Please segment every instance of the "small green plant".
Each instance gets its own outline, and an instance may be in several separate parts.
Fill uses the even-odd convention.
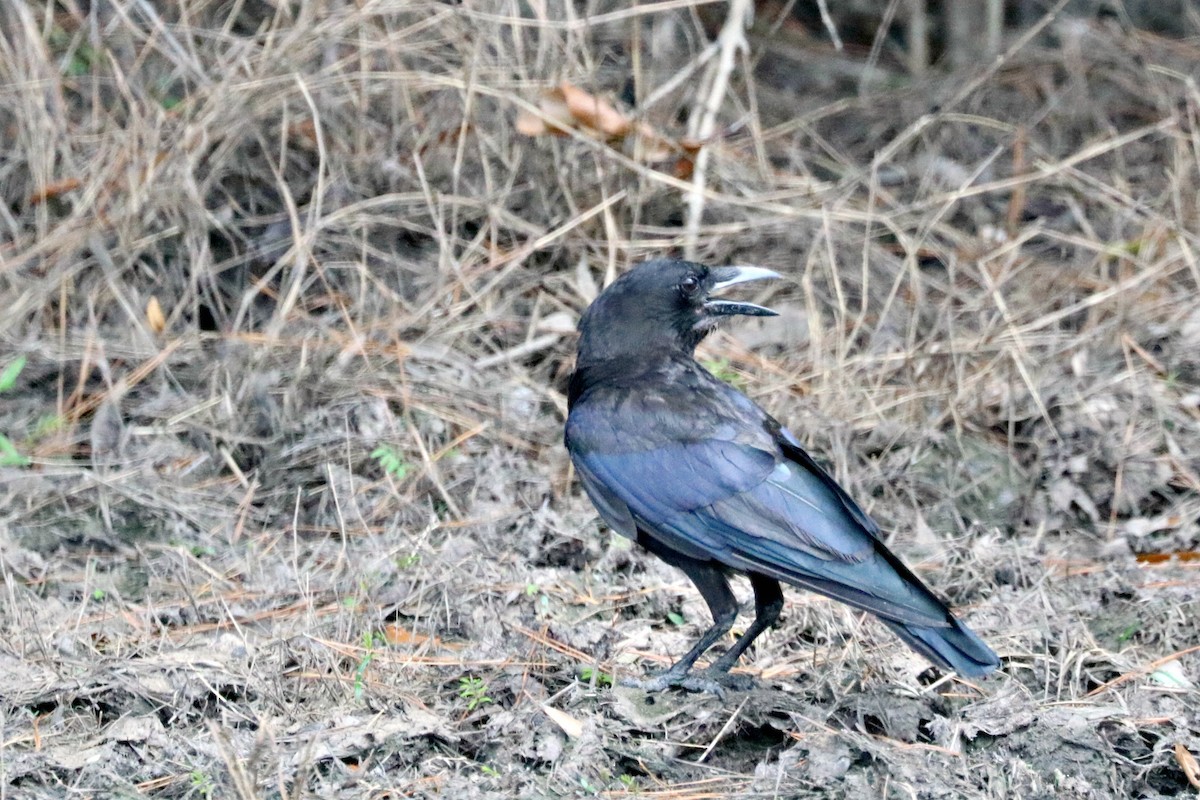
[[[1143,624],[1139,621],[1129,625],[1117,635],[1117,641],[1123,644],[1130,641],[1140,630]]]
[[[677,612],[672,611],[667,613],[667,618],[670,623],[676,626],[683,626],[686,621],[684,616]]]
[[[79,77],[90,73],[94,64],[100,56],[95,50],[85,44],[80,44],[72,56],[63,67],[64,74],[73,77]]]
[[[376,649],[386,644],[386,638],[380,632],[364,632],[362,643],[364,651],[356,667],[354,675],[354,693],[356,699],[361,699],[366,689],[366,673],[374,658]]]
[[[211,776],[199,769],[194,769],[189,773],[190,782],[192,789],[206,798],[212,797],[215,790],[215,784]]]
[[[494,767],[490,765],[486,764],[481,764],[480,769],[483,773],[491,777],[500,777],[500,772]]]
[[[487,686],[485,681],[481,678],[470,676],[462,676],[459,681],[459,697],[467,701],[467,711],[472,711],[481,705],[494,702],[487,694]]]
[[[409,569],[417,565],[420,561],[420,555],[414,552],[398,558],[396,562],[398,569]]]
[[[579,674],[580,680],[590,684],[594,676],[596,685],[610,687],[614,685],[614,681],[612,675],[595,669],[589,666],[580,667]]]
[[[102,589],[96,587],[91,594],[92,600],[96,602],[102,602],[106,597],[106,592]]]
[[[183,102],[183,98],[179,97],[172,89],[172,82],[167,78],[163,78],[157,81],[152,94],[157,98],[160,104],[165,110],[169,111],[177,107]]]
[[[66,76],[73,77],[79,77],[90,73],[94,65],[103,59],[103,55],[98,52],[85,42],[74,42],[72,35],[58,25],[49,31],[48,42],[56,52],[60,52],[62,57],[59,66],[61,73]]]
[[[409,474],[410,466],[396,449],[389,445],[379,445],[371,452],[370,456],[375,459],[385,473],[397,480],[403,480]]]
[[[549,595],[544,592],[538,584],[531,582],[526,584],[524,591],[525,596],[534,602],[536,613],[540,616],[549,615],[551,602]]]
[[[27,466],[32,462],[29,458],[19,452],[11,440],[5,434],[0,434],[0,467]],[[0,370],[0,393],[8,391],[14,387],[19,376],[27,362],[26,356],[20,355],[13,361]]]
[[[21,355],[1,370],[0,371],[0,392],[9,391],[14,387],[17,379],[27,363],[27,356]]]
[[[31,437],[34,440],[40,440],[50,436],[60,431],[65,427],[66,423],[65,419],[61,416],[56,414],[49,414],[39,418],[35,424]]]
[[[626,773],[619,776],[619,780],[623,787],[628,792],[633,792],[637,790],[637,778],[634,776]]]
[[[31,463],[30,459],[20,453],[9,439],[4,435],[0,433],[0,467],[11,466],[27,466]]]

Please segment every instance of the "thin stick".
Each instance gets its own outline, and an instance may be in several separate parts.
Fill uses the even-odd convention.
[[[689,259],[695,259],[699,231],[704,211],[706,178],[710,147],[708,141],[714,131],[716,118],[726,94],[730,77],[736,65],[738,51],[748,47],[745,36],[745,29],[752,17],[752,6],[750,0],[731,0],[725,23],[718,37],[719,55],[712,85],[707,97],[696,136],[702,144],[696,158],[692,184],[688,198],[688,213],[685,237],[685,256]]]
[[[711,753],[716,746],[731,728],[733,723],[739,715],[747,702],[748,698],[744,698],[740,704],[731,715],[697,760],[697,763],[703,763]]]

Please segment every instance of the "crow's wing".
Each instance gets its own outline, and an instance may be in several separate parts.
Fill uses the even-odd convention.
[[[711,558],[737,569],[760,573],[822,593],[895,622],[937,627],[952,625],[945,607],[877,538],[878,527],[801,448],[793,436],[760,411],[762,422],[752,430],[727,424],[700,425],[707,430],[688,430],[686,440],[666,435],[671,422],[660,414],[652,432],[640,437],[631,434],[640,423],[611,406],[590,410],[584,405],[573,409],[567,444],[587,491],[606,520],[622,534],[635,536],[638,528],[673,549],[695,558]]]
[[[750,489],[774,468],[774,457],[769,453],[729,442],[704,442],[666,445],[654,450],[619,453],[584,452],[572,454],[586,491],[603,516],[618,532],[635,539],[637,527],[660,540],[672,549],[694,558],[725,560],[721,555],[728,547],[721,530],[676,524],[720,500]]]

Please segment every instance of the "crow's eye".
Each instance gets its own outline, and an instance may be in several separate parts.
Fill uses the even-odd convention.
[[[684,296],[689,297],[694,296],[700,288],[700,281],[695,275],[688,275],[683,279],[679,285],[680,290]]]

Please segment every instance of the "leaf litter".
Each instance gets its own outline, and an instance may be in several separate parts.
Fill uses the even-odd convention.
[[[911,79],[886,51],[871,67],[822,47],[793,24],[748,30],[751,49],[718,101],[720,132],[695,139],[721,60],[702,43],[717,40],[723,5],[621,7],[591,26],[498,3],[492,11],[433,3],[258,18],[248,7],[59,6],[23,1],[5,9],[1,126],[13,144],[0,176],[9,204],[0,216],[0,434],[16,456],[0,467],[0,732],[3,791],[13,796],[625,796],[1168,797],[1195,791],[1200,743],[1198,596],[1200,425],[1197,289],[1194,41],[1060,17],[976,81],[959,72]],[[786,320],[718,335],[701,352],[793,427],[889,532],[896,547],[1007,660],[1003,675],[974,685],[937,676],[870,620],[820,598],[789,591],[784,620],[741,665],[760,685],[730,702],[621,688],[620,678],[669,664],[705,622],[705,608],[683,577],[600,529],[559,445],[575,318],[627,262],[687,246],[709,263],[762,263],[794,278],[762,299],[787,310]],[[708,150],[700,225],[686,229],[682,215],[701,143]]]

